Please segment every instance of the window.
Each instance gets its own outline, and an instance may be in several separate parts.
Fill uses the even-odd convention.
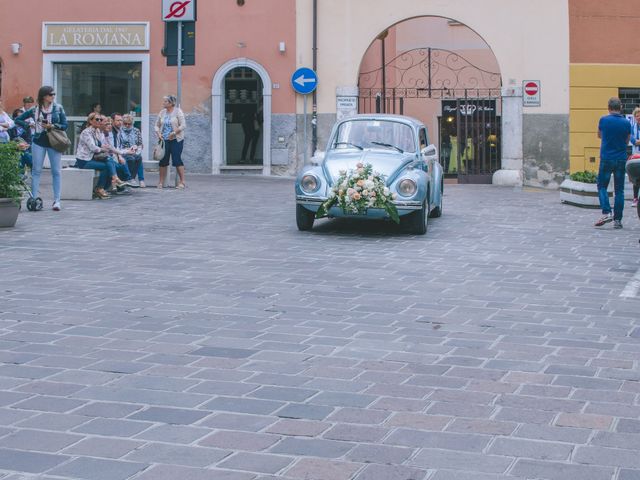
[[[622,114],[631,114],[636,107],[640,106],[640,88],[619,88],[619,97],[621,100],[623,109]]]
[[[421,128],[419,133],[420,139],[420,150],[421,150],[429,145],[427,133],[425,128]]]
[[[141,119],[141,63],[134,62],[76,63],[55,63],[55,86],[57,93],[57,101],[63,105],[68,118],[69,127],[67,132],[72,142],[72,147],[66,154],[74,154],[80,131],[93,104],[98,103],[102,106],[102,113],[108,115],[114,112],[125,113],[132,113],[139,127]]]
[[[387,144],[391,146],[399,148],[405,152],[415,152],[415,137],[414,130],[408,125],[403,123],[385,120],[354,120],[342,123],[339,128],[334,143],[334,148],[343,148],[355,145],[365,148],[387,148],[383,144]]]

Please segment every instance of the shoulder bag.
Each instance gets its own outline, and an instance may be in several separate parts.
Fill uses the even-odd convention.
[[[163,139],[159,139],[159,140],[155,147],[154,146],[153,155],[153,159],[157,161],[161,161],[164,158],[165,154],[165,143]]]
[[[95,161],[103,162],[107,161],[109,157],[109,153],[104,151],[102,151],[94,153],[92,159]],[[94,134],[92,135],[96,145],[101,148],[102,143],[100,142],[96,136],[94,130]]]
[[[54,128],[47,131],[47,136],[49,143],[53,149],[59,152],[65,152],[71,144],[71,142],[67,135],[65,131]]]
[[[47,138],[51,147],[59,152],[65,152],[71,144],[71,142],[67,135],[65,131],[53,127],[46,132]],[[56,109],[55,103],[52,108],[51,117]]]

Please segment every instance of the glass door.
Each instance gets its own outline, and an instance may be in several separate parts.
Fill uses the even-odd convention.
[[[130,113],[135,117],[136,125],[140,129],[141,119],[141,76],[142,64],[138,62],[70,62],[68,63],[56,63],[54,67],[55,86],[57,93],[57,101],[62,104],[67,115],[69,126],[67,133],[72,143],[69,149],[65,154],[74,155],[79,135],[93,104],[101,104],[103,114],[108,115],[117,112],[122,114]]]

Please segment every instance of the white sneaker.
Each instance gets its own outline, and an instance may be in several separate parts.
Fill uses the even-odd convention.
[[[130,180],[128,181],[130,182],[128,182],[132,188],[139,188],[140,185],[139,184],[138,180],[134,179]]]
[[[139,181],[139,188],[146,188],[146,186],[144,181]]]
[[[604,214],[594,225],[594,226],[599,227],[604,225],[609,222],[613,221],[613,217],[612,213],[607,213],[609,214]]]
[[[60,211],[61,209],[61,205],[59,201],[57,201],[53,203],[52,210],[55,211]]]

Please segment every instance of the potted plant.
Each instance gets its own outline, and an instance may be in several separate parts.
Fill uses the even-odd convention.
[[[23,186],[19,165],[20,152],[15,142],[10,142],[6,143],[0,143],[0,227],[12,227],[16,224],[22,198]]]
[[[560,186],[560,202],[588,208],[600,208],[597,181],[597,172],[586,171],[575,172],[562,182]],[[625,194],[625,199],[630,199],[632,195],[631,190],[632,185],[626,175],[624,188]],[[611,203],[613,202],[614,188],[614,182],[612,177],[608,187],[608,194]]]
[[[564,180],[560,186],[560,196],[561,202],[573,205],[590,208],[599,208],[599,200],[597,184],[597,172],[585,171],[572,173],[569,178]],[[609,187],[609,196],[612,197],[613,187],[613,181],[611,181]]]

